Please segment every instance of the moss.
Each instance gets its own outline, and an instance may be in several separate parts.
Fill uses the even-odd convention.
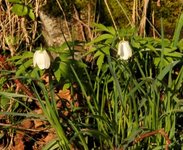
[[[128,0],[119,0],[120,4],[121,4],[122,8],[120,6],[116,0],[112,0],[108,1],[110,9],[111,9],[111,12],[115,21],[119,27],[124,27],[129,25],[129,23],[127,17],[131,18],[131,10],[128,8],[131,8],[132,2],[128,2]],[[110,14],[107,12],[108,15]],[[121,9],[123,8],[123,10]],[[110,17],[110,16],[107,16],[109,17]]]
[[[86,6],[90,1],[91,0],[75,0],[74,4],[75,4],[78,9],[84,9]],[[93,2],[94,2],[94,1],[93,0]]]
[[[63,14],[63,13],[58,4],[56,0],[49,0],[49,2],[48,0],[46,4],[42,9],[46,12],[51,16],[58,17],[56,16],[61,16],[62,18]],[[60,4],[62,8],[65,13],[65,14],[67,17],[71,17],[73,9],[72,8],[73,2],[75,1],[69,0],[58,0],[58,1]]]

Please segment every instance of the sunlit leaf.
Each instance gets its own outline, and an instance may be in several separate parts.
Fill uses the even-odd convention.
[[[111,39],[113,38],[113,35],[109,34],[103,34],[98,37],[92,40],[89,44],[92,44],[100,42],[104,40]]]
[[[104,62],[104,54],[103,54],[99,56],[97,60],[97,65],[100,70]]]
[[[12,8],[12,12],[19,16],[24,16],[28,14],[28,7],[22,4],[14,4]]]
[[[105,25],[101,24],[93,23],[93,26],[96,27],[95,31],[104,31],[109,33],[113,35],[115,34],[115,29],[112,27],[106,27]]]
[[[29,13],[30,14],[28,14],[31,19],[34,20],[35,20],[35,15],[32,8],[31,10],[30,8]]]

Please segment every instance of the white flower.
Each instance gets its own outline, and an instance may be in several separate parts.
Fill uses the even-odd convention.
[[[118,53],[117,53],[120,57],[120,59],[126,60],[130,58],[132,55],[132,50],[130,46],[128,41],[121,41],[118,46]]]
[[[33,60],[33,64],[34,68],[36,65],[41,69],[48,69],[50,66],[50,58],[47,52],[45,51],[47,50],[38,50],[34,53]]]

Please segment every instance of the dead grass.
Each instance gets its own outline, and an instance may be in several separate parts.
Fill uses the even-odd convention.
[[[6,50],[10,51],[12,57],[15,53],[23,47],[23,48],[27,48],[25,50],[31,51],[33,46],[36,42],[36,38],[40,35],[38,35],[39,33],[38,31],[39,23],[37,19],[38,15],[39,8],[43,5],[44,5],[44,0],[38,1],[40,0],[37,0],[33,2],[31,2],[33,5],[32,9],[33,8],[36,18],[35,20],[32,20],[26,16],[24,17],[17,16],[17,15],[11,12],[11,11],[13,4],[8,2],[8,0],[2,0],[4,1],[0,1],[0,50]]]

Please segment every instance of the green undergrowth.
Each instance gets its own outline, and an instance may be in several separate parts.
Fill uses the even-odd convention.
[[[0,81],[0,108],[1,110],[0,115],[6,115],[11,124],[17,124],[24,118],[37,118],[48,122],[48,127],[53,128],[57,137],[45,145],[43,149],[47,150],[60,149],[72,149],[70,148],[84,149],[152,149],[156,150],[161,149],[165,149],[167,145],[171,149],[182,148],[183,136],[182,132],[183,128],[181,123],[183,108],[183,66],[183,41],[179,39],[182,27],[182,13],[174,33],[173,39],[168,39],[164,38],[163,23],[161,29],[161,37],[159,38],[136,36],[136,29],[121,29],[117,31],[112,27],[108,27],[101,24],[93,24],[94,32],[100,33],[98,37],[89,42],[85,43],[85,47],[89,47],[89,51],[80,57],[82,59],[74,59],[75,53],[74,47],[81,43],[73,42],[67,42],[58,47],[50,47],[47,51],[57,53],[58,57],[52,61],[51,67],[47,70],[41,70],[32,67],[32,62],[33,52],[24,52],[20,55],[17,55],[7,60],[16,65],[16,70],[12,71],[2,70]],[[4,88],[3,86],[7,81],[11,83],[15,79],[19,79],[33,92],[34,98],[31,99],[38,103],[43,112],[41,115],[37,115],[33,112],[35,108],[32,107],[27,100],[31,98],[23,94],[13,93],[14,88]],[[63,90],[70,89],[73,100],[70,104],[71,108],[70,116],[64,116],[61,111],[57,109],[57,101],[55,97],[57,88]],[[121,39],[128,40],[133,50],[133,54],[131,58],[127,60],[120,60],[117,55],[117,46]],[[44,74],[48,74],[49,80],[46,85],[41,79]],[[5,129],[7,133],[12,133],[11,127]],[[87,56],[92,57],[92,61],[85,61]],[[74,98],[74,92],[81,96]],[[73,104],[78,100],[79,106]],[[7,79],[8,75],[11,78]],[[0,140],[4,135],[1,135]]]

